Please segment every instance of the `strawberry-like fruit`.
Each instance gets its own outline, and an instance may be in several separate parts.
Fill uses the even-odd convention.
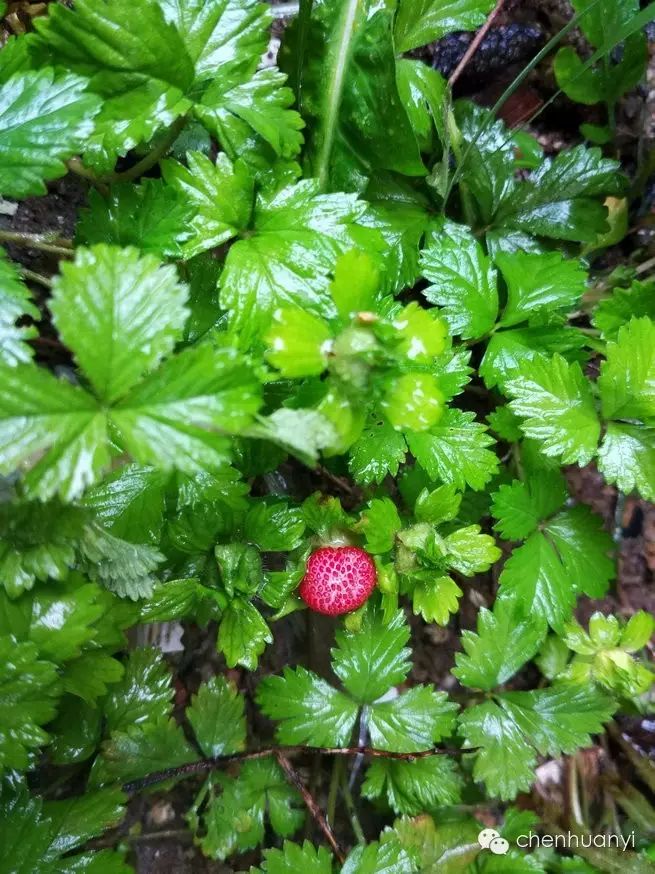
[[[357,609],[367,600],[375,587],[377,580],[377,571],[373,559],[362,548],[350,546],[322,547],[313,552],[308,560],[306,572],[299,589],[300,596],[310,609],[326,615],[340,615]]]

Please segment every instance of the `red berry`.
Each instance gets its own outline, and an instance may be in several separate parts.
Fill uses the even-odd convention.
[[[326,615],[340,615],[357,609],[367,600],[375,587],[377,580],[377,571],[373,559],[359,547],[343,546],[341,547],[322,547],[312,553],[308,561],[305,575],[299,589],[300,596],[310,609]]]

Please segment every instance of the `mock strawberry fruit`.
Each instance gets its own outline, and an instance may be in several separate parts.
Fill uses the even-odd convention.
[[[326,615],[340,615],[357,609],[367,600],[375,587],[377,580],[377,571],[373,559],[362,548],[350,546],[322,547],[313,552],[308,560],[306,572],[299,589],[300,596],[310,609]]]

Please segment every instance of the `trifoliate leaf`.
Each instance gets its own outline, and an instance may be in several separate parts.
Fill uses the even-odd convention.
[[[396,814],[418,815],[428,809],[455,804],[459,802],[462,782],[453,760],[445,756],[436,755],[408,762],[380,759],[372,763],[368,768],[362,790],[364,797],[373,800],[385,795],[390,806]]]
[[[234,330],[249,337],[260,335],[268,328],[273,311],[280,306],[296,306],[325,317],[335,315],[334,305],[328,293],[329,275],[339,254],[356,245],[353,225],[363,214],[363,204],[352,194],[321,194],[316,181],[307,179],[287,187],[272,195],[259,194],[255,202],[253,229],[247,237],[236,242],[230,249],[220,282],[222,306],[228,311],[230,324]]]
[[[129,725],[122,729],[113,732],[109,740],[104,742],[101,754],[95,761],[90,777],[90,785],[95,786],[137,779],[153,772],[189,763],[197,759],[198,755],[187,741],[181,728],[174,720],[163,716],[159,716],[152,720],[149,719],[142,723]]]
[[[163,258],[182,258],[183,244],[192,235],[189,227],[192,217],[191,203],[182,198],[174,188],[167,186],[160,180],[145,178],[138,186],[126,183],[113,186],[105,198],[96,190],[91,190],[89,197],[89,208],[81,211],[76,233],[78,241],[83,244],[110,243],[117,246],[134,247],[146,253]]]
[[[452,672],[463,685],[488,691],[510,679],[521,667],[535,655],[546,631],[545,622],[538,616],[526,616],[522,605],[516,600],[496,601],[493,612],[482,607],[478,613],[477,634],[467,630],[462,632],[463,653],[456,653],[456,667]]]
[[[619,330],[616,341],[611,341],[607,344],[606,359],[601,366],[601,373],[598,381],[601,397],[603,415],[609,419],[645,419],[655,416],[655,322],[645,317],[640,319],[633,319]]]
[[[655,500],[655,430],[636,425],[608,423],[606,432],[599,450],[598,467],[608,482],[616,484],[620,490],[628,494],[636,489],[646,500]]]
[[[616,288],[611,296],[601,301],[593,314],[592,320],[594,325],[601,330],[604,339],[616,339],[619,330],[634,317],[639,318],[646,316],[655,321],[655,284],[635,281],[629,288]]]
[[[607,195],[619,195],[624,191],[625,181],[616,162],[603,158],[599,148],[586,149],[583,145],[562,152],[554,159],[547,158],[525,183],[517,185],[501,205],[497,218],[497,224],[538,235],[567,240],[585,242],[592,241],[607,230],[607,209],[602,202]]]
[[[423,275],[432,284],[422,292],[427,300],[443,307],[443,315],[452,333],[465,339],[482,337],[494,326],[498,310],[498,297],[496,283],[496,273],[480,244],[466,227],[447,221],[434,231],[421,255],[421,267]]]
[[[483,488],[497,469],[498,461],[496,455],[487,448],[494,441],[486,432],[485,426],[475,421],[475,413],[462,411],[455,409],[448,409],[439,423],[428,432],[407,434],[407,440],[410,450],[431,479],[453,484],[461,490],[467,485],[476,490]]]
[[[455,723],[455,715],[458,709],[457,705],[449,700],[446,693],[434,691],[431,686],[416,686],[401,695],[388,701],[378,702],[371,705],[369,716],[369,730],[372,747],[402,752],[413,752],[428,749],[436,742],[451,733]]]
[[[112,690],[105,704],[105,717],[110,731],[126,731],[129,727],[167,717],[170,712],[173,695],[170,673],[159,652],[153,648],[142,648],[131,651],[123,679]]]
[[[493,6],[493,0],[420,0],[401,0],[395,28],[396,46],[398,50],[404,52],[432,42],[454,31],[474,30],[483,24],[487,14]]]
[[[99,245],[89,249],[77,249],[75,262],[61,264],[61,276],[55,280],[51,308],[60,336],[74,353],[81,368],[92,384],[98,397],[110,404],[126,394],[144,373],[152,370],[172,349],[181,332],[188,313],[185,306],[188,291],[178,281],[174,267],[163,266],[152,256],[141,256],[136,249],[120,249]]]
[[[460,528],[445,537],[444,544],[448,566],[468,577],[488,570],[491,565],[500,558],[501,552],[492,536],[481,533],[480,525],[472,525],[464,528]]]
[[[590,386],[578,363],[569,364],[562,356],[556,354],[551,358],[537,357],[519,366],[517,374],[506,383],[506,391],[513,399],[509,406],[514,413],[524,419],[521,426],[526,435],[539,441],[542,453],[549,456],[561,456],[563,462],[583,465],[589,462],[595,454],[600,434],[600,426]]]
[[[390,424],[381,420],[371,423],[364,431],[361,436],[353,445],[350,452],[349,468],[354,478],[358,483],[367,484],[381,482],[387,474],[396,475],[400,464],[405,458],[407,450],[407,445],[402,434],[394,430]]]
[[[593,597],[602,597],[605,593],[608,581],[614,576],[614,564],[607,556],[613,546],[611,540],[601,527],[600,522],[586,507],[578,506],[558,514],[532,533],[523,545],[514,550],[504,567],[500,579],[499,597],[519,600],[527,613],[546,620],[556,630],[561,630],[562,626],[570,617],[578,594],[584,592]]]
[[[496,521],[494,527],[506,540],[519,540],[527,538],[542,520],[546,519],[562,506],[568,494],[564,477],[557,471],[543,471],[526,481],[515,480],[510,484],[502,484],[492,499],[492,513]]]
[[[216,138],[233,160],[241,156],[245,162],[256,164],[259,151],[257,136],[279,157],[289,159],[297,155],[303,143],[304,122],[293,106],[295,98],[292,90],[286,86],[286,76],[273,67],[259,70],[251,77],[236,76],[225,81],[219,75],[214,79],[195,108],[195,114]],[[265,8],[263,4],[259,4],[258,9]]]
[[[86,160],[101,172],[112,170],[117,155],[123,155],[142,141],[147,142],[162,127],[170,124],[191,107],[191,101],[184,96],[194,80],[194,68],[181,36],[172,25],[166,24],[160,3],[146,0],[140,5],[138,20],[133,14],[133,7],[129,0],[113,0],[100,6],[93,0],[81,0],[73,9],[57,4],[48,10],[48,16],[36,19],[35,52],[55,66],[65,68],[88,78],[90,90],[102,98],[102,108],[95,121],[95,130],[86,143]]]
[[[497,701],[489,701],[466,710],[460,717],[460,730],[468,746],[482,747],[475,758],[474,779],[484,781],[489,793],[504,800],[512,799],[520,791],[528,790],[534,780],[536,753],[553,756],[572,752],[590,743],[590,735],[599,732],[616,707],[610,699],[590,686],[576,686],[562,685],[528,692],[510,692],[495,696]]]
[[[525,321],[531,321],[562,310],[569,312],[575,308],[585,290],[586,274],[581,262],[573,259],[566,260],[558,253],[535,254],[518,251],[512,254],[502,253],[495,258],[507,285],[507,300],[500,323],[506,327]]]
[[[256,669],[259,656],[263,653],[267,643],[271,643],[273,638],[267,623],[256,608],[249,601],[239,598],[233,601],[223,615],[218,633],[217,648],[224,653],[228,667],[234,667],[239,663],[251,671]]]
[[[191,237],[184,243],[183,250],[185,258],[190,258],[199,253],[221,245],[247,227],[252,210],[253,190],[253,180],[247,168],[239,161],[232,163],[225,153],[220,153],[214,163],[206,156],[199,152],[188,152],[186,158],[186,165],[170,160],[162,161],[162,174],[172,189],[192,207],[192,216],[190,221]]]
[[[340,746],[349,743],[359,708],[356,703],[310,671],[298,666],[295,670],[286,667],[282,676],[267,677],[260,683],[257,693],[257,700],[264,713],[270,718],[278,722],[276,733],[280,742],[287,744],[307,744],[315,746]]]
[[[304,819],[300,796],[288,783],[278,764],[271,759],[245,762],[237,779],[220,774],[214,780],[221,791],[210,802],[203,816],[206,832],[200,843],[204,853],[212,858],[224,859],[229,855],[257,846],[264,840],[264,820],[267,812],[273,831],[283,837],[288,837],[296,831]]]
[[[93,118],[100,108],[100,101],[95,94],[85,93],[88,81],[76,75],[55,76],[53,69],[45,67],[41,70],[17,73],[0,87],[0,193],[17,199],[46,192],[45,181],[61,177],[66,173],[65,161],[79,151],[93,131]]]
[[[381,613],[369,611],[365,615],[361,628],[353,632],[339,630],[336,636],[336,647],[332,651],[333,669],[349,693],[360,703],[373,703],[392,687],[402,683],[410,669],[410,650],[406,647],[410,632],[402,611],[395,612],[390,621],[384,623]]]
[[[11,263],[4,258],[2,250],[0,248],[0,362],[10,365],[28,362],[32,356],[32,351],[25,341],[35,336],[37,331],[34,327],[22,326],[18,327],[16,323],[27,315],[36,320],[40,319],[39,310],[30,302],[30,292],[20,280],[17,271]]]
[[[250,874],[286,874],[290,871],[301,871],[305,874],[333,874],[332,857],[329,851],[324,847],[315,847],[306,840],[302,846],[285,840],[282,849],[267,849],[263,851],[264,859],[259,869],[251,868]]]
[[[60,687],[56,666],[51,662],[39,659],[37,646],[31,642],[18,642],[15,637],[9,635],[0,637],[0,690],[3,706],[0,712],[0,773],[8,769],[26,769],[30,763],[32,751],[48,742],[48,735],[41,727],[52,719],[56,712],[56,700],[60,692]]]
[[[245,749],[246,735],[246,728],[244,708],[244,700],[235,687],[221,676],[215,676],[202,684],[186,711],[186,715],[192,727],[197,741],[206,757],[214,757],[239,751]]]

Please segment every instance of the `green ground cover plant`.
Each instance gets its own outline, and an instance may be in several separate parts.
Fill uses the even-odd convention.
[[[130,800],[141,794],[187,791],[186,823],[203,855],[253,873],[372,874],[653,871],[655,811],[641,792],[616,808],[613,830],[639,836],[625,855],[518,849],[515,836],[553,826],[516,799],[534,785],[539,764],[592,745],[618,714],[648,714],[654,677],[646,652],[655,621],[645,610],[623,617],[592,609],[582,624],[574,613],[581,598],[604,599],[616,574],[614,542],[596,513],[570,496],[565,469],[593,463],[616,493],[655,501],[655,284],[628,270],[600,282],[593,258],[623,235],[607,205],[629,202],[632,178],[613,155],[616,103],[646,72],[644,26],[655,14],[634,0],[576,0],[575,19],[592,46],[587,58],[553,44],[557,82],[570,98],[607,107],[607,124],[582,132],[588,141],[547,157],[531,134],[509,129],[492,111],[453,96],[447,81],[412,52],[445,35],[482,26],[494,4],[488,0],[306,0],[283,35],[277,67],[261,65],[269,40],[272,9],[256,0],[138,0],[55,2],[0,49],[0,193],[7,203],[46,195],[48,184],[71,173],[85,188],[73,239],[0,228],[0,800],[0,872],[122,874],[131,871]],[[326,545],[359,547],[375,562],[376,586],[363,606],[336,618],[327,668],[312,658],[309,640],[298,662],[269,661],[287,634],[317,621],[298,594],[310,554]],[[155,647],[127,646],[136,625],[180,621],[212,640],[223,665],[179,700],[170,661]],[[448,676],[415,682],[412,628],[453,624],[472,580],[491,571],[495,593],[461,637]],[[511,849],[502,856],[483,850],[477,840],[485,806]],[[53,275],[35,272],[15,257],[21,245],[52,255]]]

